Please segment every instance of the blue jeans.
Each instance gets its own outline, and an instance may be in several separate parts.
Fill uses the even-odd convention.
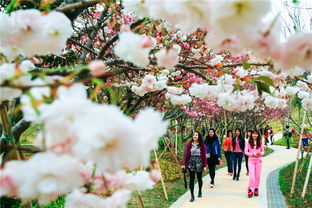
[[[241,152],[233,152],[232,155],[232,159],[234,167],[233,166],[234,173],[234,177],[239,178],[241,170],[241,166],[243,157],[244,154]]]

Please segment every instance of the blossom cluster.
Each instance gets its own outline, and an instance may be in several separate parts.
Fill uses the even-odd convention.
[[[217,1],[211,1],[207,0],[190,2],[186,0],[178,1],[165,1],[161,2],[151,0],[143,1],[125,1],[125,9],[132,12],[142,17],[148,16],[155,19],[163,19],[176,26],[186,33],[190,33],[194,32],[199,28],[205,28],[210,31],[207,37],[207,43],[210,48],[219,50],[227,49],[240,54],[247,49],[251,49],[260,56],[274,59],[283,71],[289,72],[292,68],[297,67],[308,71],[312,71],[311,60],[312,62],[312,56],[310,52],[312,48],[312,34],[300,32],[292,36],[283,43],[280,38],[281,30],[281,21],[278,16],[273,19],[265,18],[267,15],[272,13],[270,0],[257,1],[249,0]],[[211,62],[218,62],[221,60],[215,59]],[[299,69],[298,73],[302,72]]]
[[[139,171],[127,173],[121,171],[124,169],[133,170],[139,167],[149,167],[150,152],[157,147],[157,139],[164,134],[167,127],[167,122],[163,121],[160,113],[150,109],[146,109],[139,112],[135,119],[125,116],[116,106],[95,104],[88,99],[87,88],[84,84],[69,84],[63,76],[41,76],[33,78],[31,73],[36,67],[30,60],[10,62],[20,55],[25,56],[56,54],[60,54],[72,32],[71,22],[63,13],[53,12],[43,15],[38,10],[30,9],[28,10],[19,10],[8,15],[1,13],[1,33],[1,51],[10,63],[5,63],[0,66],[0,85],[1,101],[10,101],[19,97],[25,120],[37,123],[43,124],[43,130],[38,135],[36,146],[45,151],[36,154],[25,161],[7,161],[1,170],[0,181],[1,196],[9,196],[18,197],[25,202],[36,199],[41,204],[47,204],[61,196],[67,194],[65,207],[88,207],[92,206],[111,207],[124,207],[130,197],[131,191],[141,191],[152,188],[160,177],[158,169],[152,169],[150,173],[145,171]],[[93,76],[101,76],[106,73],[107,67],[103,61],[94,61],[88,65]],[[140,38],[140,44],[143,54],[151,48],[152,39],[146,37]],[[22,88],[27,85],[27,93],[23,94]],[[133,57],[129,57],[128,61],[134,61]],[[67,82],[66,86],[58,86]]]
[[[8,60],[13,60],[19,55],[27,56],[38,55],[60,54],[65,47],[67,39],[72,35],[73,31],[71,22],[63,13],[54,11],[51,12],[46,15],[42,15],[37,9],[29,9],[25,10],[18,10],[8,15],[0,12],[0,20],[1,52],[5,55]]]
[[[1,195],[17,196],[26,201],[36,199],[42,204],[46,204],[60,196],[79,188],[86,183],[81,174],[80,166],[91,161],[103,172],[98,174],[114,175],[124,168],[131,170],[136,168],[149,166],[150,151],[157,148],[157,139],[166,132],[167,123],[163,121],[160,113],[150,109],[141,110],[134,120],[126,116],[115,106],[96,104],[87,99],[86,88],[83,84],[75,84],[70,87],[59,87],[57,91],[57,98],[50,104],[40,102],[34,111],[32,104],[33,100],[23,110],[27,118],[44,125],[44,131],[38,136],[37,145],[47,150],[32,157],[29,161],[7,162],[1,174],[1,186],[4,190]],[[127,180],[122,180],[121,184],[112,184],[107,191],[112,192],[116,195],[123,193],[120,197],[128,196],[115,207],[120,206],[126,202],[131,190],[144,190],[152,187],[154,183],[148,172],[143,171],[126,175]],[[67,197],[70,199],[65,207],[72,207],[84,198],[88,202],[88,197],[95,198],[103,204],[117,203],[113,197],[100,197],[89,191],[83,190],[75,190]],[[40,87],[32,88],[33,99],[40,98],[46,91]],[[81,199],[74,197],[78,194],[87,193]],[[116,183],[120,180],[117,176],[111,182]],[[102,185],[106,182],[104,178],[100,178]],[[41,111],[38,116],[37,111]],[[102,190],[97,193],[106,191]],[[92,173],[92,169],[88,172]]]

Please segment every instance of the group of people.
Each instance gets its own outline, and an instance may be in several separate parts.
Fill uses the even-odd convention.
[[[228,169],[228,175],[233,176],[233,180],[239,181],[242,161],[244,156],[246,160],[247,175],[249,175],[248,195],[249,199],[253,196],[259,196],[259,190],[260,178],[262,167],[262,157],[264,154],[264,147],[260,132],[256,130],[248,130],[246,138],[244,138],[240,129],[235,129],[235,137],[230,129],[223,141],[223,151],[226,158]],[[194,190],[195,176],[197,176],[198,184],[199,188],[198,197],[202,197],[202,188],[203,184],[202,177],[202,173],[206,171],[208,166],[210,178],[210,187],[213,188],[215,184],[215,170],[217,165],[222,165],[221,150],[221,143],[214,129],[209,129],[208,134],[204,140],[200,132],[196,131],[193,133],[191,141],[187,144],[184,162],[183,169],[188,169],[190,177],[190,187],[191,197],[190,202],[195,201]]]

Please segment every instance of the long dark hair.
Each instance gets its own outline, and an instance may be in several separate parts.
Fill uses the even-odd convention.
[[[237,137],[242,138],[243,138],[241,129],[237,128],[235,131],[235,136],[232,137],[236,137],[237,136],[236,133],[237,129],[240,133],[241,134]]]
[[[256,133],[257,134],[258,134],[257,140],[256,144],[257,148],[260,148],[262,143],[262,140],[260,132],[258,130],[254,130],[253,132],[252,130],[252,134]],[[249,141],[250,146],[254,147],[254,143],[252,135],[251,138],[250,136],[248,143]]]
[[[229,133],[232,133],[232,138],[234,136],[232,130],[227,130],[227,137],[229,137]]]
[[[218,138],[216,134],[215,129],[211,128],[208,130],[208,135],[206,137],[205,143],[212,143],[218,139]],[[210,137],[209,134],[210,131],[213,131],[214,135],[213,137]]]
[[[194,139],[193,141],[193,135],[196,133],[198,133],[198,140],[200,147],[203,143],[203,139],[201,133],[198,131],[194,131],[192,135],[191,143],[193,143]]]
[[[246,137],[248,138],[250,138],[252,137],[253,130],[248,130],[247,133]],[[251,134],[251,136],[249,137],[248,136],[248,132],[252,133]]]

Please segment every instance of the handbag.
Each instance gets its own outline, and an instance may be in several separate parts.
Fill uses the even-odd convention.
[[[222,160],[220,160],[218,164],[220,166],[222,166]]]
[[[215,144],[213,143],[211,148],[210,149],[209,153],[205,155],[207,156],[206,157],[207,159],[210,158],[211,154],[210,154]]]

